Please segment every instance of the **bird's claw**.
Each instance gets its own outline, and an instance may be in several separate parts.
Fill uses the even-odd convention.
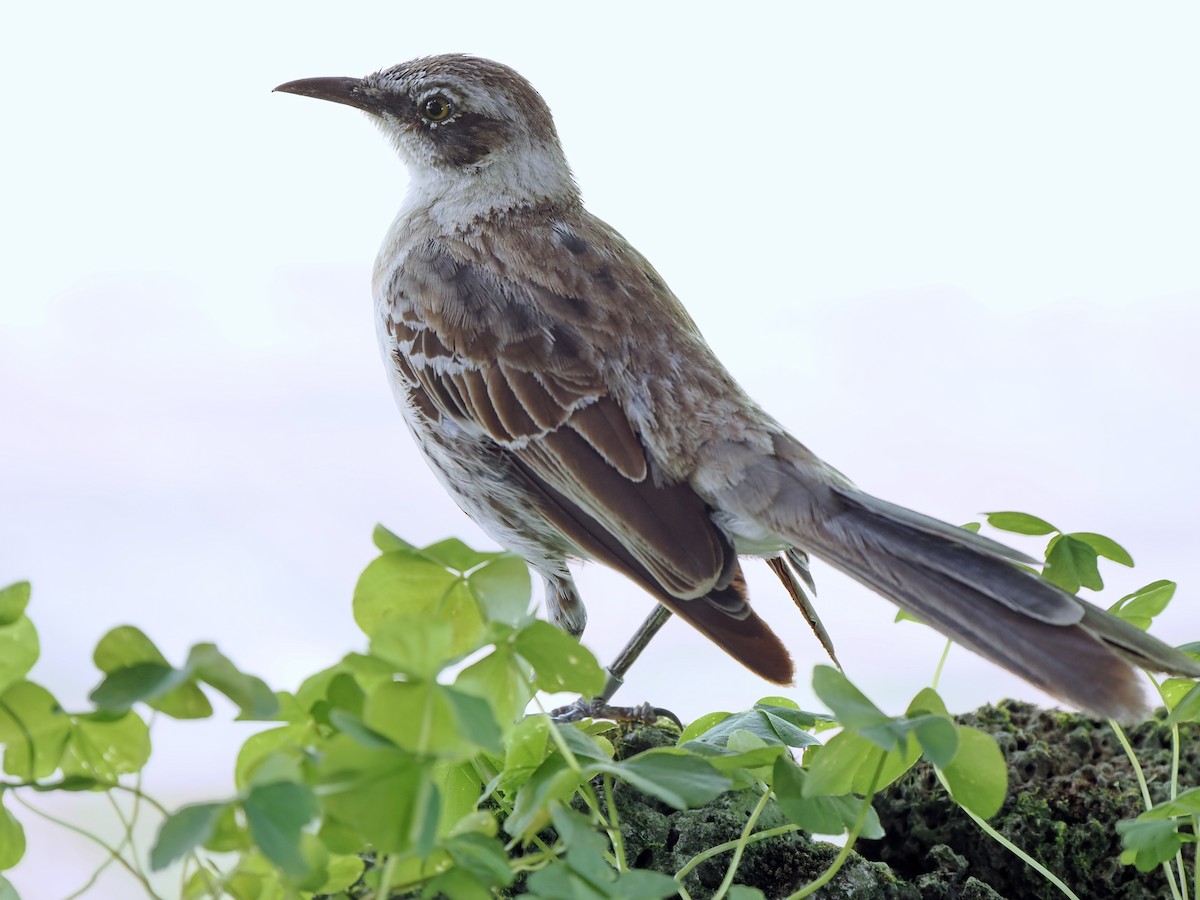
[[[682,730],[683,726],[678,717],[671,711],[644,703],[631,707],[621,707],[609,705],[602,697],[588,699],[581,698],[573,703],[551,710],[549,714],[554,722],[562,724],[577,722],[587,718],[655,725],[661,717],[668,719]]]

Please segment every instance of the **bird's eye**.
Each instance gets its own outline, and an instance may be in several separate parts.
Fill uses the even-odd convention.
[[[451,115],[453,108],[450,100],[440,95],[436,95],[425,100],[422,106],[422,111],[424,118],[431,122],[440,122],[445,120]]]

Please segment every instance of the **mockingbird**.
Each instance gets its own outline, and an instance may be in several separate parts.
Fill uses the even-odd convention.
[[[1128,716],[1144,709],[1133,666],[1200,677],[1200,663],[1014,564],[1032,561],[1004,545],[864,493],[815,455],[749,398],[708,347],[691,318],[647,260],[610,227],[585,210],[544,100],[522,76],[504,65],[467,55],[443,55],[414,60],[362,78],[315,78],[289,82],[276,89],[344,104],[366,111],[397,150],[411,176],[408,193],[378,255],[373,280],[378,336],[399,408],[429,464],[459,506],[499,543],[522,556],[544,579],[550,619],[576,636],[587,620],[566,560],[592,558],[619,570],[757,674],[776,683],[790,683],[794,665],[782,642],[749,607],[739,556],[765,557],[799,601],[809,552],[865,584],[954,640],[1064,700],[1099,714]]]

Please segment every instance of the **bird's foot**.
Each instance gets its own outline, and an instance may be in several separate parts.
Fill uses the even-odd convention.
[[[651,725],[656,724],[660,718],[667,718],[682,730],[683,726],[678,717],[671,711],[645,703],[632,707],[621,707],[609,705],[602,697],[588,699],[581,698],[571,704],[551,710],[549,714],[554,722],[564,724],[580,721],[587,718],[602,719]]]

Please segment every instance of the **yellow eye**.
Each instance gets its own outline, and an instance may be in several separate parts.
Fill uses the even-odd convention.
[[[443,121],[449,117],[453,111],[453,107],[450,100],[440,95],[436,95],[425,100],[422,105],[422,114],[424,118],[431,122],[439,122]]]

